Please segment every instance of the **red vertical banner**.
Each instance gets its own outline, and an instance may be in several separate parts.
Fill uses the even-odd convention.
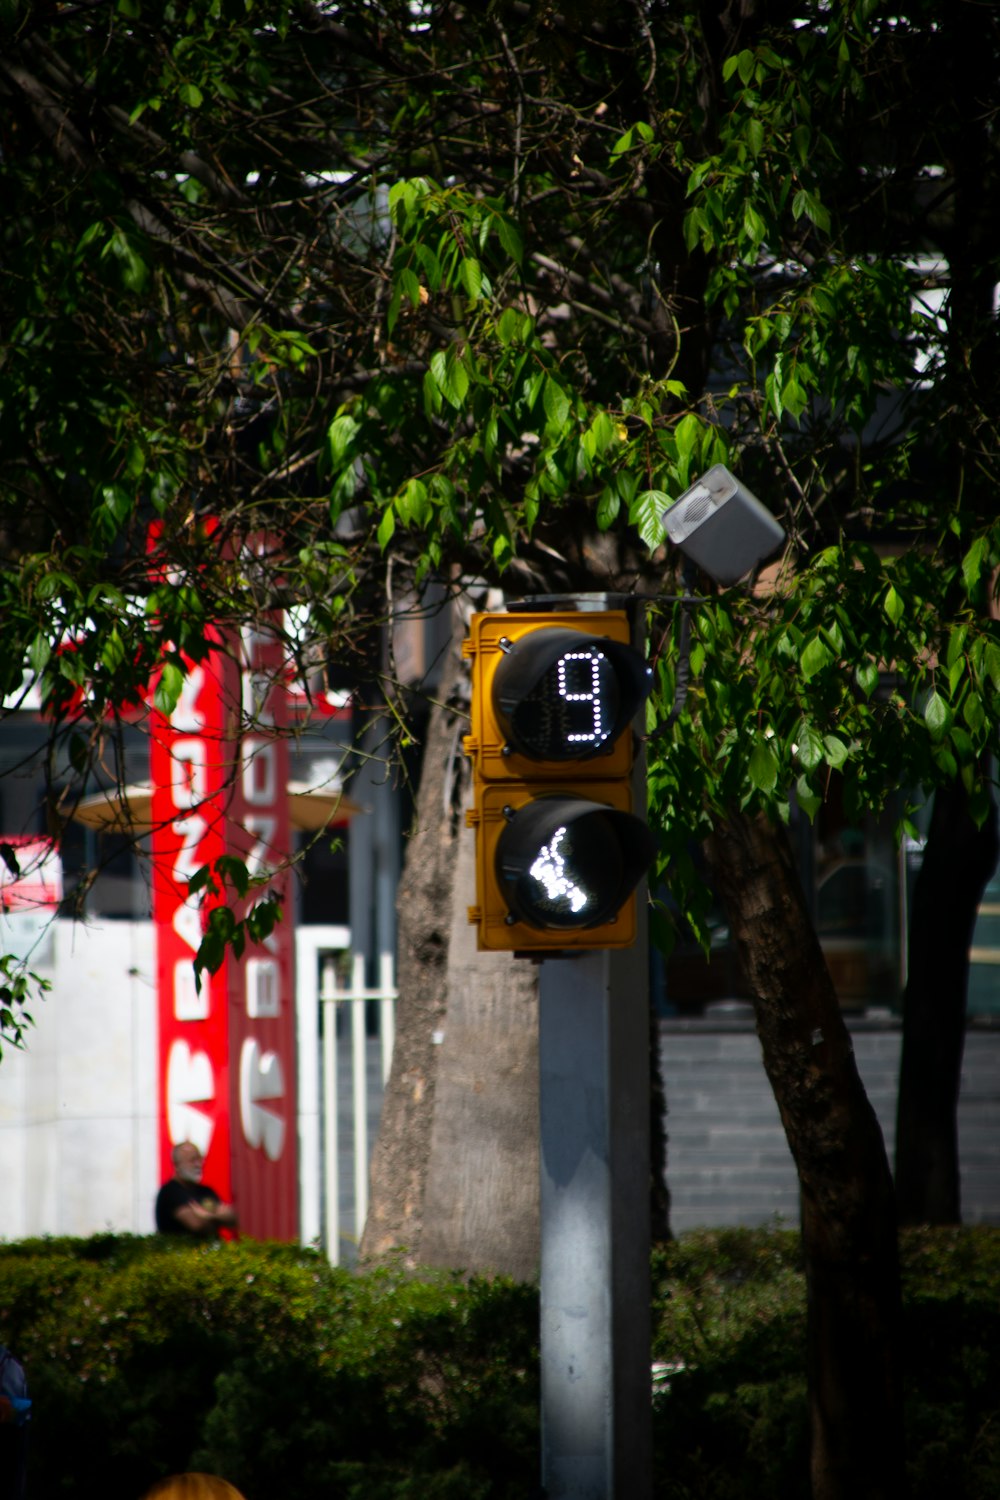
[[[217,648],[206,661],[190,668],[180,700],[169,718],[153,712],[151,750],[154,914],[157,942],[161,1177],[172,1175],[171,1149],[190,1139],[205,1155],[205,1181],[237,1208],[241,1231],[258,1238],[293,1240],[298,1232],[293,916],[290,907],[265,943],[248,945],[238,960],[230,951],[215,975],[204,972],[197,988],[192,963],[202,938],[204,913],[218,899],[228,900],[239,918],[270,886],[256,886],[241,904],[228,886],[223,897],[189,896],[187,882],[197,869],[228,853],[244,861],[251,877],[274,876],[290,892],[289,754],[284,729],[286,699],[280,638],[264,631],[217,639]]]
[[[225,972],[203,973],[200,989],[195,984],[193,960],[202,939],[202,897],[189,895],[187,881],[202,865],[213,864],[226,850],[225,816],[233,763],[222,652],[216,649],[205,661],[190,667],[180,698],[169,719],[154,710],[151,721],[152,839],[153,915],[156,933],[159,1040],[159,1145],[161,1181],[172,1175],[171,1147],[189,1139],[205,1156],[205,1180],[227,1201],[232,1196],[228,1014]]]
[[[283,651],[279,637],[265,629],[244,629],[240,640],[241,706],[236,770],[226,827],[227,851],[243,860],[251,877],[261,878],[277,871],[278,891],[285,896],[283,918],[264,943],[246,949],[240,958],[228,961],[228,985],[233,1188],[243,1229],[259,1238],[294,1239],[298,1232],[293,919],[291,908],[291,876],[285,864],[292,849],[289,809],[289,750],[284,728],[287,710]]]

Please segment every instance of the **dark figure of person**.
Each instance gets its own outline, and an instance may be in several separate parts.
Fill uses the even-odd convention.
[[[5,1346],[0,1345],[0,1500],[24,1500],[26,1488],[28,1425],[31,1406],[24,1368]]]
[[[203,1159],[197,1147],[190,1142],[182,1142],[173,1148],[174,1177],[163,1184],[157,1196],[155,1213],[157,1230],[161,1233],[192,1236],[202,1239],[218,1239],[220,1229],[236,1227],[237,1215],[232,1205],[222,1202],[217,1192],[202,1181]]]

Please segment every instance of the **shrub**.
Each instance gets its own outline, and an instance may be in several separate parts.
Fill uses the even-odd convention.
[[[442,1276],[412,1282],[386,1271],[362,1277],[331,1269],[316,1253],[275,1245],[190,1246],[152,1239],[110,1245],[97,1257],[88,1242],[45,1241],[0,1251],[0,1336],[18,1351],[28,1370],[33,1402],[31,1476],[33,1494],[133,1500],[157,1477],[191,1467],[227,1475],[251,1500],[380,1493],[403,1496],[422,1474],[421,1495],[460,1493],[458,1473],[466,1495],[521,1496],[537,1480],[537,1297],[529,1288]],[[482,1435],[502,1431],[504,1448],[496,1465]]]
[[[805,1291],[798,1233],[763,1230],[707,1231],[687,1236],[654,1256],[654,1355],[667,1369],[653,1408],[659,1500],[808,1500],[808,1409],[805,1379]],[[912,1500],[994,1500],[1000,1493],[1000,1229],[981,1228],[904,1230],[900,1245],[903,1292],[903,1365],[908,1478]]]
[[[27,1367],[33,1403],[30,1493],[52,1500],[136,1500],[155,1477],[189,1467],[225,1474],[252,1500],[315,1500],[523,1500],[539,1491],[537,1291],[526,1285],[430,1273],[412,1278],[388,1269],[359,1275],[331,1269],[318,1253],[277,1245],[190,1246],[152,1238],[102,1236],[89,1241],[39,1240],[0,1247],[0,1340],[14,1348]],[[653,1263],[654,1445],[657,1500],[808,1500],[808,1408],[804,1376],[805,1296],[798,1234],[764,1229],[701,1231],[655,1252]],[[909,1231],[902,1238],[907,1448],[912,1500],[991,1500],[1000,1493],[1000,1230]]]

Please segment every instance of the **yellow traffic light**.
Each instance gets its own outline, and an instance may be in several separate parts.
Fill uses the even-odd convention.
[[[655,845],[647,826],[632,812],[632,720],[650,688],[649,668],[630,642],[630,626],[625,611],[580,612],[475,614],[463,652],[472,659],[472,731],[463,744],[473,763],[475,805],[467,820],[476,831],[477,904],[469,909],[469,920],[477,925],[479,949],[553,953],[564,949],[626,947],[636,939],[634,888],[652,860]]]

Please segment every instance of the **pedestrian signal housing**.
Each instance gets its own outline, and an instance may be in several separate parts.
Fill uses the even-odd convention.
[[[479,949],[530,953],[629,946],[636,937],[635,888],[651,862],[656,848],[645,822],[633,812],[632,774],[633,762],[632,722],[651,687],[651,672],[632,644],[625,611],[475,614],[463,650],[472,661],[472,727],[463,745],[473,764],[475,804],[466,819],[476,832],[476,905],[469,908],[469,920],[477,926]]]

